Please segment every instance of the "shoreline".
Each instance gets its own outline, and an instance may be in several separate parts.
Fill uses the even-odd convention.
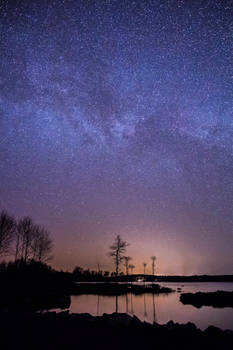
[[[74,288],[72,292],[73,295],[88,294],[103,295],[109,296],[122,295],[130,293],[138,295],[147,293],[154,294],[166,294],[174,292],[174,290],[168,287],[162,286],[156,283],[152,284],[138,285],[139,284],[121,283],[121,284],[116,282],[108,283],[102,282],[104,283],[76,283],[77,288]]]

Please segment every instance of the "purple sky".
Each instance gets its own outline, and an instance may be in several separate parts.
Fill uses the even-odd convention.
[[[115,235],[119,234],[130,243],[128,254],[133,257],[136,272],[143,272],[142,262],[148,262],[150,272],[150,256],[156,255],[158,260],[157,272],[163,274],[214,274],[233,273],[233,10],[233,0],[203,1],[160,0],[154,1],[101,0],[7,1],[0,2],[0,208],[19,217],[30,215],[37,222],[44,225],[51,231],[55,243],[53,267],[72,270],[75,265],[112,270],[113,266],[107,254]]]

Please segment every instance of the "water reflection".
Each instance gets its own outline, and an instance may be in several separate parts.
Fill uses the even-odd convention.
[[[125,295],[126,301],[126,313],[130,312],[129,311],[129,305],[128,307],[129,301],[128,302],[129,295],[127,294]]]
[[[153,309],[153,323],[157,322],[155,308],[155,303],[154,298],[155,300],[154,294],[152,295]]]
[[[130,294],[131,306],[131,315],[135,314],[134,313],[133,308],[133,294]]]
[[[200,328],[204,329],[211,324],[224,329],[233,329],[233,309],[231,308],[218,309],[210,307],[202,307],[200,310],[190,305],[183,305],[179,300],[180,294],[176,292],[168,295],[161,294],[159,295],[150,294],[136,295],[130,294],[119,296],[105,296],[89,295],[71,296],[71,303],[70,312],[75,313],[89,313],[93,315],[101,315],[104,313],[111,313],[116,312],[123,313],[125,312],[131,315],[135,315],[143,321],[146,321],[151,323],[156,322],[162,324],[166,323],[170,320],[181,323],[186,323],[190,321],[194,323]],[[188,283],[182,286],[179,284],[166,283],[166,285],[174,289],[181,288],[183,292],[188,292],[222,290],[233,290],[233,283],[224,284],[202,283],[200,284]]]
[[[118,296],[116,295],[115,299],[116,297],[116,305],[115,312],[118,313]]]
[[[99,309],[100,299],[100,295],[97,295],[97,316],[99,316]]]

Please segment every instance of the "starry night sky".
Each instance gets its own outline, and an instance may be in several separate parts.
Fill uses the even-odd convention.
[[[233,0],[227,0],[143,0],[137,1],[105,0],[39,0],[0,0],[0,208],[18,217],[29,215],[37,222],[46,226],[51,232],[55,243],[53,267],[71,270],[76,264],[91,268],[114,269],[106,253],[117,233],[130,243],[127,253],[134,258],[135,272],[143,272],[142,261],[150,262],[150,256],[156,255],[158,259],[157,272],[161,274],[233,273],[233,17]]]

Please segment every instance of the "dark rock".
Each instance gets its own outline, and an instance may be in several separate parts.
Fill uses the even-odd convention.
[[[224,332],[220,329],[217,327],[211,325],[211,326],[208,327],[204,332],[205,335],[209,335],[208,336],[213,338],[214,337],[222,337],[224,334]]]
[[[175,325],[175,324],[171,319],[170,322],[169,320],[165,326],[166,328],[172,330],[170,329],[174,329]]]
[[[232,292],[224,291],[215,291],[217,292],[201,293],[203,292],[191,293],[182,293],[180,296],[180,301],[184,304],[190,304],[198,308],[200,308],[203,306],[211,306],[220,308],[229,307],[233,307],[233,290]]]

